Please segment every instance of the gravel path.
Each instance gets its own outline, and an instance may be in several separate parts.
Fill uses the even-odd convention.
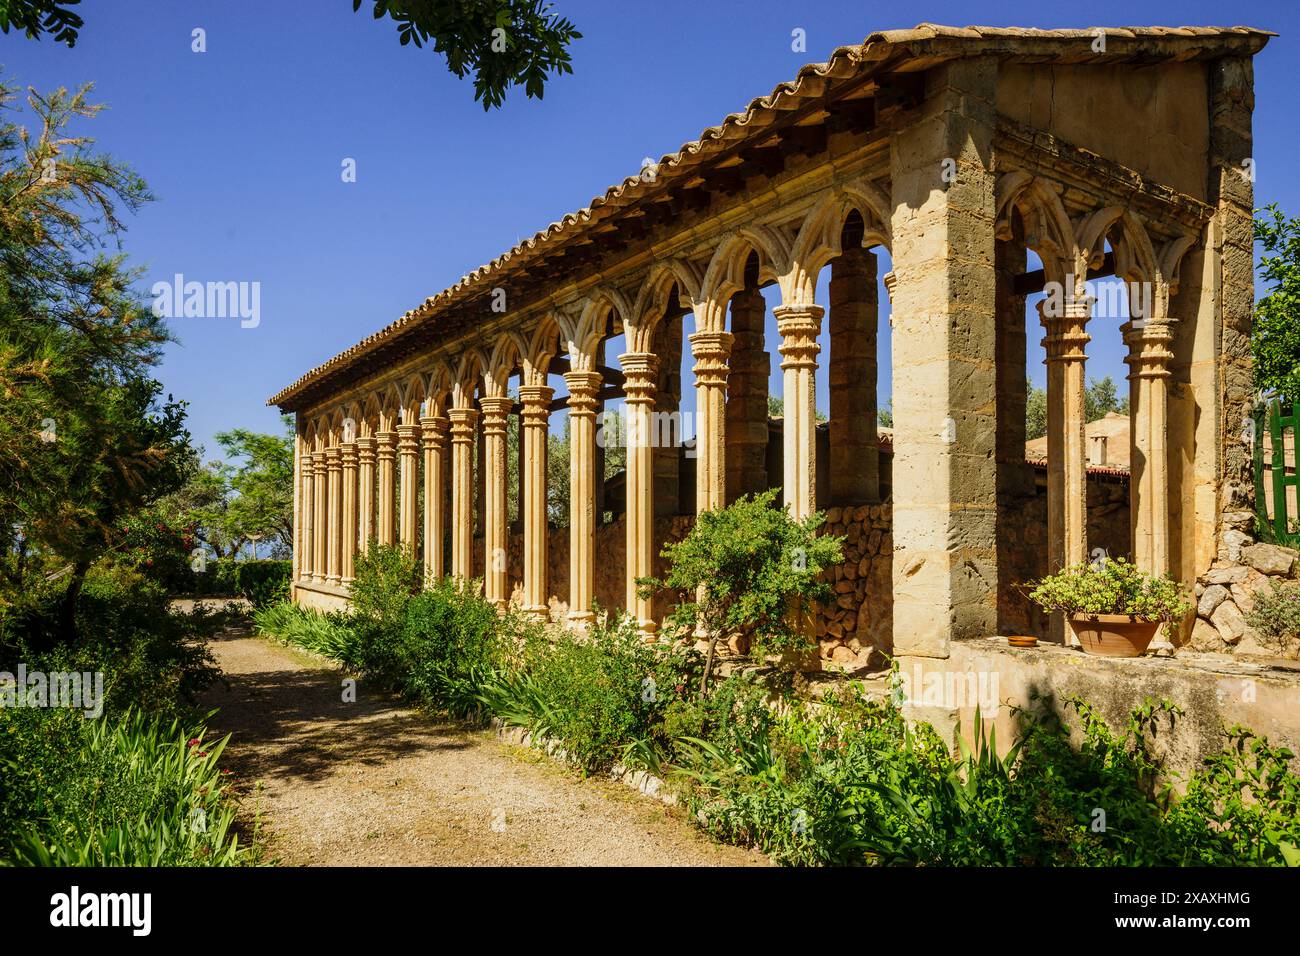
[[[356,703],[343,703],[343,675],[309,655],[245,633],[229,633],[211,644],[228,684],[211,689],[204,703],[220,709],[212,730],[233,734],[223,762],[233,771],[246,809],[259,808],[272,857],[287,865],[511,865],[558,866],[613,865],[671,866],[766,865],[759,853],[714,844],[694,829],[682,814],[611,780],[579,777],[538,752],[505,745],[491,731],[467,729],[458,723],[435,721],[359,686]]]

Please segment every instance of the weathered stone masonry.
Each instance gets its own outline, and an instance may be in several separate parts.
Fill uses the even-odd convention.
[[[1019,587],[1027,575],[1086,559],[1091,545],[1126,551],[1145,569],[1193,584],[1225,548],[1232,519],[1251,506],[1247,451],[1235,438],[1248,403],[1253,275],[1250,244],[1251,61],[1270,34],[1245,28],[1151,28],[1041,31],[921,25],[842,48],[688,144],[309,373],[269,401],[297,416],[295,600],[324,607],[346,602],[356,556],[372,540],[410,547],[431,575],[482,576],[487,598],[585,626],[593,603],[629,610],[650,634],[667,608],[637,597],[632,581],[658,567],[662,541],[682,535],[695,514],[775,484],[794,516],[829,508],[830,530],[848,536],[848,557],[831,575],[837,598],[819,622],[826,657],[860,661],[878,647],[908,658],[948,659],[953,641],[1030,630],[1064,640],[1060,624],[1036,619]],[[1091,323],[1099,321],[1085,281],[1111,275],[1127,284],[1131,479],[1102,486],[1088,479],[1082,408]],[[1025,296],[1041,291],[1049,407],[1044,490],[1024,458]],[[890,255],[894,425],[891,461],[881,454],[876,426],[878,251]],[[629,439],[620,515],[609,525],[596,434],[599,409],[622,397]],[[548,526],[546,436],[551,413],[566,406],[572,430],[568,528]],[[661,417],[680,408],[682,349],[692,357],[698,414],[693,458],[659,440]],[[507,527],[507,422],[521,419],[519,531]],[[767,420],[766,376],[773,360],[782,368],[784,413],[778,425]],[[819,430],[813,396],[817,375],[830,375],[830,425]],[[764,341],[764,288],[776,286],[777,342]],[[819,272],[830,268],[829,302],[814,302]],[[618,334],[627,342],[613,369],[604,348]]]

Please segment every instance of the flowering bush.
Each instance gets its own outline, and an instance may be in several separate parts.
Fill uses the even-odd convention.
[[[1300,649],[1300,583],[1290,582],[1284,584],[1274,581],[1271,585],[1271,590],[1257,594],[1254,608],[1247,616],[1247,623],[1257,632],[1261,643],[1277,648],[1283,654]]]
[[[1173,580],[1148,575],[1122,557],[1077,565],[1065,569],[1038,582],[1029,593],[1030,599],[1048,611],[1060,611],[1068,615],[1092,615],[1101,614],[1130,615],[1143,620],[1170,622],[1185,615],[1192,608],[1181,586]]]

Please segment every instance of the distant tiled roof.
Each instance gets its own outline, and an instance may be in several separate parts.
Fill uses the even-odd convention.
[[[267,403],[291,410],[298,406],[294,399],[403,333],[450,310],[457,303],[493,287],[514,270],[646,196],[656,194],[715,154],[761,132],[782,115],[841,83],[877,69],[888,60],[897,72],[917,72],[948,60],[974,56],[995,56],[1032,62],[1055,63],[1181,60],[1256,53],[1276,33],[1245,27],[1142,27],[1039,30],[1030,28],[954,27],[924,23],[915,28],[872,33],[860,44],[837,48],[826,62],[802,66],[794,80],[779,84],[771,94],[753,100],[743,112],[729,115],[719,124],[703,131],[700,137],[661,159],[653,177],[631,176],[582,207],[426,300],[385,327],[321,364],[270,398]],[[1090,43],[1065,42],[1093,38],[1105,33],[1105,50],[1096,53]]]

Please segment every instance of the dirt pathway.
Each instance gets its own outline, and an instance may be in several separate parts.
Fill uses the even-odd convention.
[[[248,808],[260,807],[272,857],[287,865],[764,865],[765,859],[757,853],[715,845],[683,819],[683,814],[605,778],[584,780],[535,751],[507,746],[488,730],[468,730],[455,723],[434,721],[359,686],[356,703],[343,703],[342,674],[306,654],[247,634],[233,633],[218,639],[211,646],[229,684],[211,689],[204,703],[220,709],[211,729],[234,733],[225,758]]]

